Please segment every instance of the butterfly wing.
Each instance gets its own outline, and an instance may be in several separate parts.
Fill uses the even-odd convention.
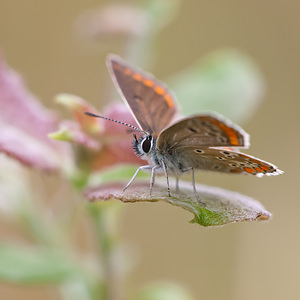
[[[107,59],[107,64],[112,78],[117,88],[125,101],[129,106],[134,117],[141,128],[143,130],[149,134],[156,135],[169,125],[177,110],[175,102],[175,98],[172,93],[164,84],[159,81],[152,75],[132,67],[126,62],[119,57],[114,55],[109,55]]]
[[[220,148],[180,147],[182,148],[175,148],[172,152],[172,161],[174,162],[183,170],[191,168],[205,170],[241,174],[250,174],[258,176],[269,175],[277,175],[283,173],[275,165],[243,153]]]
[[[181,120],[162,131],[157,140],[157,148],[164,152],[176,147],[176,149],[190,147],[194,146],[199,147],[242,147],[247,148],[249,144],[249,136],[243,129],[227,120],[225,118],[218,115],[200,115]]]

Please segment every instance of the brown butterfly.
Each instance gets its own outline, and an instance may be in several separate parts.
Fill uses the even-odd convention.
[[[221,116],[216,114],[193,116],[171,123],[177,112],[177,108],[174,95],[166,86],[152,75],[130,66],[126,61],[115,55],[109,55],[107,59],[108,68],[115,85],[134,116],[140,129],[116,120],[111,120],[128,126],[143,134],[138,140],[134,134],[133,148],[136,154],[148,162],[148,165],[140,166],[124,189],[125,190],[131,185],[140,170],[151,170],[150,195],[154,182],[156,173],[163,173],[167,179],[168,196],[170,192],[168,174],[176,176],[176,186],[178,189],[178,178],[183,173],[191,170],[193,188],[197,199],[201,201],[196,191],[194,175],[194,170],[205,170],[236,174],[250,174],[258,176],[269,175],[277,175],[283,173],[275,165],[243,153],[239,152],[238,148],[247,148],[249,144],[249,136],[243,129]],[[104,117],[86,113],[92,116],[108,119]]]

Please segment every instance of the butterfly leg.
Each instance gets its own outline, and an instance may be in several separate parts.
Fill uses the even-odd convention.
[[[200,196],[199,196],[197,191],[196,188],[195,183],[194,168],[190,168],[192,169],[192,183],[195,196],[199,202],[203,204],[205,207],[206,205],[206,203],[201,200]]]
[[[146,166],[142,166],[138,168],[133,176],[126,186],[123,188],[123,192],[130,186],[135,179],[140,170],[148,169],[152,169],[152,167],[148,165],[144,165]]]
[[[155,170],[161,167],[158,166],[156,166],[152,168],[151,174],[150,189],[150,197],[152,193],[152,189],[155,181]]]
[[[186,172],[191,170],[192,172],[192,181],[193,189],[195,196],[198,201],[204,205],[206,205],[206,203],[201,200],[200,196],[199,196],[197,191],[196,188],[195,182],[194,169],[195,168],[191,167],[190,168],[183,170],[182,171],[182,172]]]
[[[171,197],[170,190],[169,181],[168,174],[166,168],[165,162],[162,160],[161,159],[161,163],[163,167],[164,172],[167,182],[168,196]]]
[[[176,177],[176,193],[180,192],[179,191],[179,177]]]

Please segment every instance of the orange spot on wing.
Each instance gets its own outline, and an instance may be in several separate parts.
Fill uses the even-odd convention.
[[[170,107],[174,107],[174,103],[170,95],[168,94],[166,94],[164,98],[167,103],[168,106]]]
[[[238,168],[234,168],[236,169],[233,169],[229,172],[236,173],[240,173],[242,170]]]
[[[126,68],[125,67],[124,72],[126,75],[131,75],[131,73],[132,73],[130,69]]]
[[[114,61],[112,61],[112,63],[113,69],[120,70],[121,70],[121,66],[117,63]]]
[[[143,79],[141,75],[137,73],[135,73],[132,75],[135,80],[138,81],[142,81],[142,79]]]
[[[148,87],[153,87],[154,86],[154,82],[153,81],[149,79],[145,79],[143,82],[145,86],[146,85]]]
[[[254,169],[259,172],[263,172],[264,170],[261,168],[259,168],[255,167]]]
[[[261,169],[266,170],[264,171],[268,171],[269,170],[269,166],[265,165],[260,165]]]
[[[231,144],[235,145],[239,145],[238,137],[236,133],[233,129],[229,128],[226,126],[225,125],[224,129],[230,140]]]
[[[257,160],[252,158],[251,160],[252,162],[257,164],[260,165],[261,161]]]
[[[174,107],[174,103],[171,96],[170,95],[166,93],[165,89],[164,89],[159,86],[155,86],[154,91],[155,89],[155,92],[159,95],[164,95],[164,99],[169,107]]]
[[[161,95],[165,94],[165,90],[159,86],[155,86],[155,92],[160,95]]]
[[[237,146],[239,145],[238,136],[235,130],[229,127],[225,124],[217,120],[213,120],[212,123],[218,127],[223,131],[225,132],[229,139],[231,144]]]
[[[252,174],[256,171],[255,170],[251,168],[245,167],[244,170],[248,173]]]

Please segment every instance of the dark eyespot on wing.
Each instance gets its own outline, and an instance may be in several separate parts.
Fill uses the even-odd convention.
[[[197,133],[197,130],[191,127],[190,127],[187,129],[194,133]]]
[[[140,96],[136,94],[134,94],[134,99],[139,100],[137,101],[142,101],[142,100],[141,96]]]
[[[197,153],[204,153],[204,151],[200,149],[193,150]]]

